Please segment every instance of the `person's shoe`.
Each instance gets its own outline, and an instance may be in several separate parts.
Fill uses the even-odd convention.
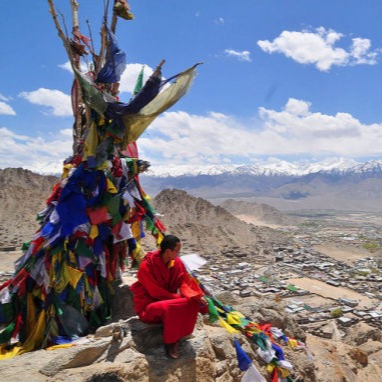
[[[175,342],[177,343],[165,344],[166,353],[169,358],[174,359],[178,359],[179,357],[178,349],[179,347],[179,342]]]

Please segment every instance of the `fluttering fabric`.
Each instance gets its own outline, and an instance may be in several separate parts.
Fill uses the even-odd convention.
[[[137,78],[136,83],[134,88],[133,93],[134,96],[138,94],[141,90],[143,86],[144,67],[144,65],[143,65],[141,70]]]
[[[46,202],[46,208],[37,215],[39,227],[31,241],[23,245],[23,254],[15,263],[15,270],[11,279],[0,285],[0,359],[11,357],[32,350],[68,343],[106,323],[110,319],[116,285],[121,282],[121,274],[129,260],[131,266],[138,266],[144,255],[141,249],[141,241],[147,232],[152,233],[158,246],[166,230],[150,202],[149,196],[142,189],[138,175],[149,167],[148,163],[138,158],[137,139],[156,117],[175,103],[186,93],[195,75],[195,66],[165,81],[161,77],[160,65],[140,91],[126,104],[119,101],[114,90],[126,65],[126,55],[119,47],[114,34],[107,28],[108,48],[105,62],[98,74],[90,69],[86,74],[73,66],[75,81],[72,88],[72,107],[75,118],[74,131],[74,154],[64,161],[61,179],[53,188]],[[119,17],[132,19],[126,0],[114,1],[114,9]],[[79,32],[74,35],[79,40],[83,39]]]
[[[110,318],[113,300],[114,289],[127,262],[127,255],[133,256],[142,235],[141,229],[135,229],[135,236],[130,226],[134,222],[150,219],[153,232],[159,240],[163,235],[156,226],[164,227],[158,220],[152,207],[135,179],[137,174],[132,171],[139,166],[132,166],[130,162],[140,162],[136,159],[116,157],[106,162],[102,169],[89,169],[85,162],[66,164],[72,166],[67,177],[62,178],[47,201],[47,208],[38,215],[41,225],[31,242],[24,247],[25,253],[15,264],[16,270],[13,278],[0,286],[0,324],[4,327],[0,333],[1,359],[38,348],[53,345],[65,338],[70,340],[83,335],[103,324]],[[7,352],[6,347],[13,337],[19,344]]]
[[[193,275],[195,279],[204,293],[208,303],[209,313],[211,322],[217,322],[232,335],[244,334],[248,339],[252,340],[254,344],[258,346],[257,353],[267,366],[267,370],[271,376],[272,381],[286,381],[290,382],[294,381],[291,375],[293,365],[285,359],[281,343],[285,343],[288,347],[305,351],[309,359],[313,359],[305,344],[291,337],[286,336],[281,329],[273,327],[269,324],[259,325],[232,307],[224,304],[220,301]],[[235,347],[240,370],[246,371],[242,380],[247,382],[252,381],[261,382],[265,381],[256,368],[251,366],[251,360],[241,347],[235,338],[233,340]]]
[[[159,115],[175,104],[181,97],[185,95],[191,85],[196,74],[196,64],[194,66],[176,75],[165,81],[161,81],[161,73],[159,69],[155,71],[137,95],[127,104],[118,101],[106,93],[99,90],[95,86],[86,76],[74,68],[74,72],[82,90],[84,102],[98,114],[97,119],[97,124],[103,124],[107,130],[106,137],[111,136],[118,140],[118,144],[124,151],[128,144],[137,141],[140,136],[154,120]],[[104,152],[104,146],[108,146],[107,141],[101,146],[99,151]],[[175,81],[169,84],[170,80]],[[102,141],[97,144],[101,145]]]
[[[249,358],[247,354],[242,348],[239,343],[235,338],[234,340],[234,344],[236,351],[238,361],[240,370],[242,371],[246,371],[252,362],[250,358]]]
[[[107,55],[107,59],[105,63],[99,72],[96,81],[98,83],[115,83],[120,81],[122,73],[123,73],[126,67],[126,56],[125,52],[118,47],[118,43],[116,38],[114,34],[105,26],[107,33],[109,41]]]
[[[143,256],[139,243],[145,235],[144,228],[154,236],[159,244],[165,229],[140,184],[138,174],[147,167],[141,159],[121,155],[124,133],[113,118],[105,119],[100,113],[104,111],[102,94],[94,87],[89,86],[101,108],[98,113],[93,113],[81,153],[65,160],[61,181],[54,186],[52,193],[47,200],[46,209],[38,214],[40,227],[31,241],[24,246],[24,254],[15,264],[15,272],[12,279],[0,286],[1,299],[0,310],[0,333],[1,359],[25,352],[54,345],[66,337],[69,341],[90,331],[107,322],[111,314],[115,285],[119,282],[121,273],[130,257],[133,264],[138,264]],[[134,140],[128,145],[130,154],[138,153]],[[81,74],[82,83],[89,84],[87,78]],[[91,102],[95,101],[90,95]],[[9,347],[10,342],[15,346]]]

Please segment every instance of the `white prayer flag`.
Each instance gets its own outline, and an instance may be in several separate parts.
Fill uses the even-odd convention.
[[[262,376],[253,364],[252,363],[246,371],[241,380],[241,382],[266,382],[265,378]]]
[[[207,260],[206,260],[199,255],[195,253],[194,253],[189,254],[180,256],[180,258],[188,270],[192,272],[193,271],[199,269],[199,268],[207,263]]]

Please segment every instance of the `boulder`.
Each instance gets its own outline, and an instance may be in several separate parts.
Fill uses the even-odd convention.
[[[370,339],[376,341],[381,341],[382,337],[382,333],[381,330],[371,326],[363,322],[360,322],[350,327],[344,338],[344,342],[350,345],[358,346],[365,343]]]

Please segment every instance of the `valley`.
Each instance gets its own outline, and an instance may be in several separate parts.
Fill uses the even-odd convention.
[[[382,312],[382,213],[375,211],[320,209],[300,209],[281,211],[270,205],[232,198],[212,202],[182,190],[166,189],[157,194],[152,200],[153,205],[167,229],[166,233],[175,234],[182,239],[182,254],[196,253],[207,260],[207,264],[197,271],[197,276],[212,294],[225,303],[233,306],[256,322],[272,319],[276,326],[283,325],[288,334],[304,340],[316,358],[314,364],[318,381],[341,381],[344,374],[352,378],[358,373],[361,382],[373,382],[375,373],[379,373],[382,356],[381,334]],[[0,229],[0,282],[9,279],[13,271],[14,262],[22,255],[21,248],[23,242],[31,239],[38,226],[36,212],[41,211],[54,183],[54,179],[47,179],[23,170],[12,169],[0,177],[3,182],[0,209],[2,219]],[[136,270],[127,267],[122,279],[131,283],[135,278]],[[148,233],[142,242],[144,251],[155,247],[152,237]],[[260,309],[263,303],[278,310],[272,316],[266,316],[271,309]],[[353,356],[357,350],[363,363]],[[332,369],[333,363],[342,369]]]

